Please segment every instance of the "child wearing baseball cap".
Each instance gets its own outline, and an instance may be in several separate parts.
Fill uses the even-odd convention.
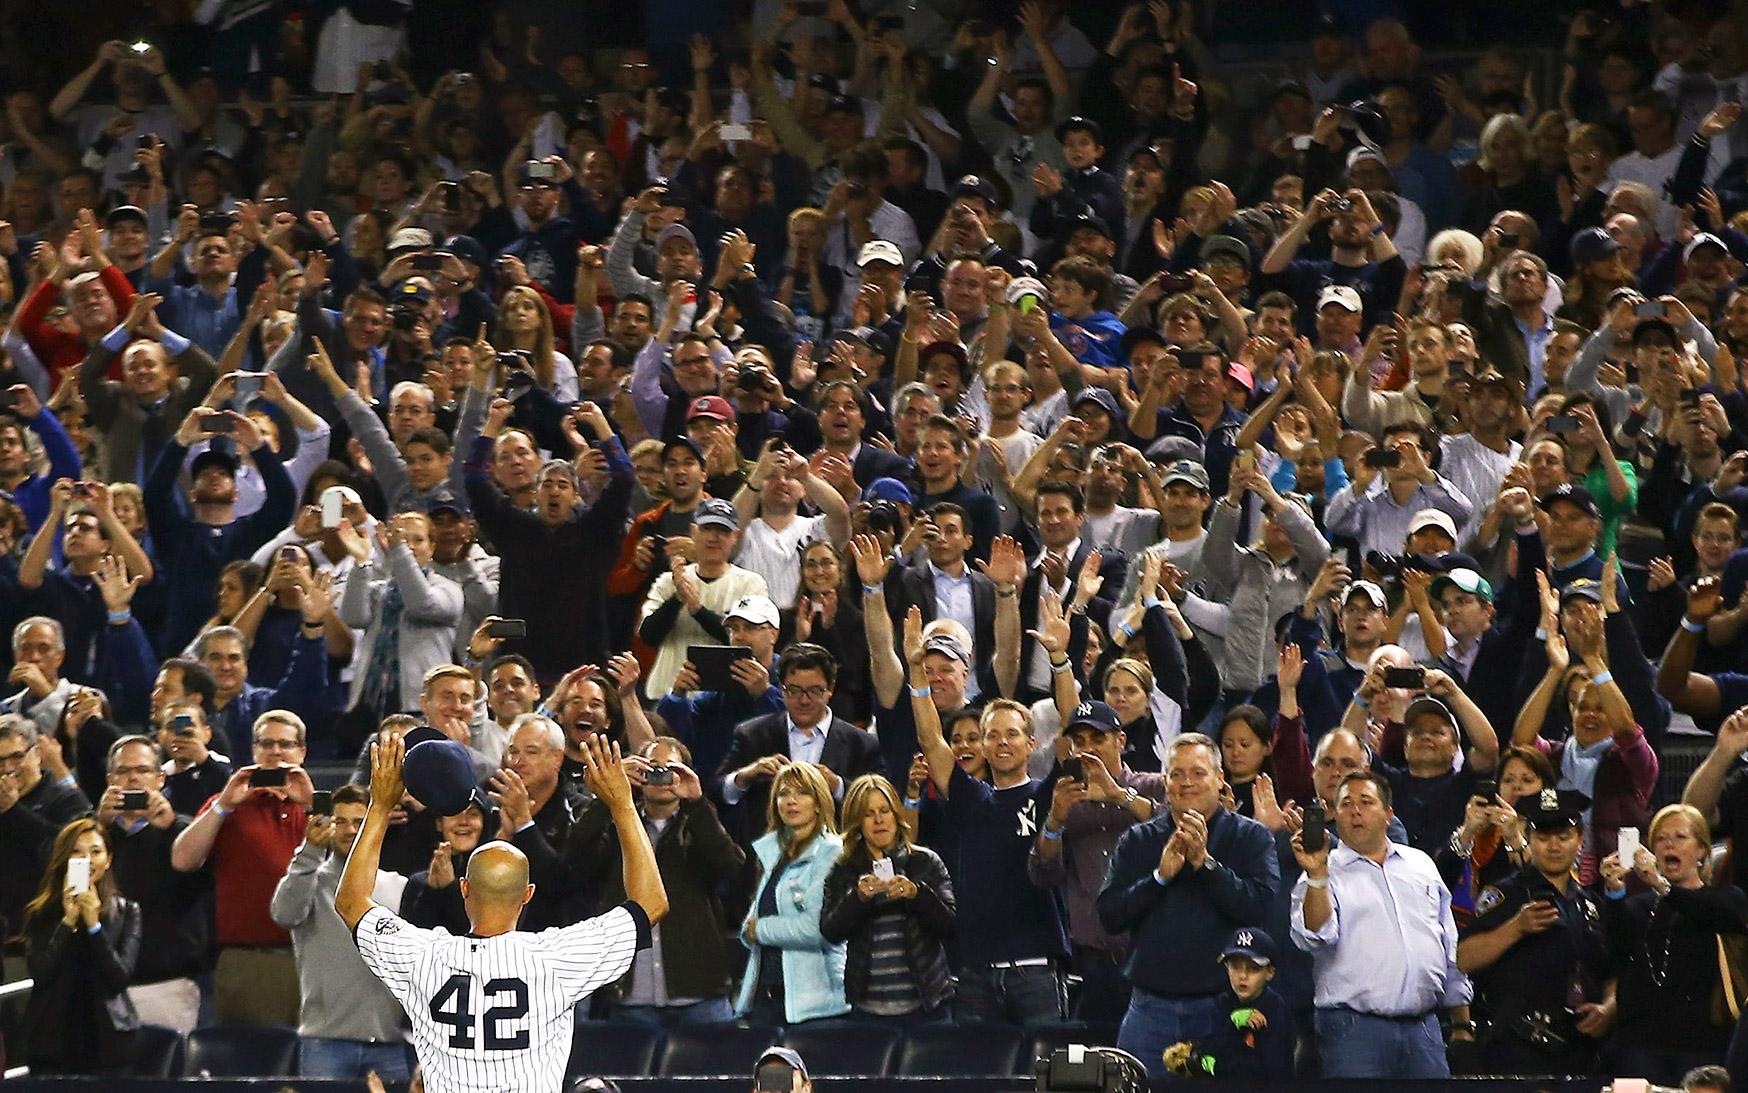
[[[1286,1002],[1269,986],[1276,973],[1276,949],[1271,937],[1261,929],[1246,927],[1236,930],[1218,956],[1227,972],[1230,989],[1216,998],[1213,1032],[1197,1042],[1175,1044],[1164,1053],[1166,1066],[1175,1073],[1190,1076],[1221,1077],[1283,1077],[1292,1075],[1296,1029]]]

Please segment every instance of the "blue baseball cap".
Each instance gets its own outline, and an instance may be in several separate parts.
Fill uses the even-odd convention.
[[[900,480],[888,476],[873,481],[863,491],[861,499],[869,502],[884,501],[901,502],[907,504],[914,504],[914,498],[908,486]]]

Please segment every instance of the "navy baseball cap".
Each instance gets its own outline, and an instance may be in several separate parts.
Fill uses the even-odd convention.
[[[475,786],[472,763],[468,748],[429,726],[419,726],[405,734],[404,741],[407,746],[402,771],[403,780],[408,792],[419,802],[443,817],[457,815],[475,803]]]
[[[445,512],[465,517],[470,515],[470,506],[467,498],[448,485],[431,494],[427,506],[427,514],[433,516]]]
[[[1102,732],[1120,731],[1121,727],[1120,718],[1112,707],[1102,701],[1084,701],[1076,706],[1070,718],[1063,728],[1065,735],[1077,728],[1089,728]]]
[[[692,521],[695,526],[719,526],[732,531],[740,529],[738,511],[732,502],[718,498],[703,498],[693,510]]]
[[[1235,956],[1245,957],[1262,966],[1270,966],[1276,962],[1276,946],[1269,934],[1255,927],[1246,927],[1237,930],[1228,940],[1220,953],[1219,960],[1223,962]]]

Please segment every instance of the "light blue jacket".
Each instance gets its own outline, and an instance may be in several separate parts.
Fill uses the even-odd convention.
[[[757,945],[748,945],[751,950],[735,1012],[738,1017],[746,1014],[756,996],[761,946],[781,948],[786,1022],[793,1023],[841,1015],[850,1011],[844,989],[845,945],[827,943],[820,932],[825,883],[844,844],[838,836],[822,832],[792,864],[778,881],[778,915],[759,918],[757,898],[745,921],[756,919]],[[781,855],[777,831],[755,840],[752,849],[762,868],[759,892]]]

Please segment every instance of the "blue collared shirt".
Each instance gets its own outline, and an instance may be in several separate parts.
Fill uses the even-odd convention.
[[[1382,865],[1339,843],[1329,853],[1328,890],[1332,914],[1317,932],[1306,929],[1304,911],[1308,877],[1300,875],[1291,898],[1291,933],[1295,946],[1312,954],[1316,1007],[1343,1008],[1378,1016],[1415,1016],[1470,1002],[1473,986],[1457,966],[1458,933],[1453,920],[1450,896],[1431,858],[1417,849],[1390,841]]]

